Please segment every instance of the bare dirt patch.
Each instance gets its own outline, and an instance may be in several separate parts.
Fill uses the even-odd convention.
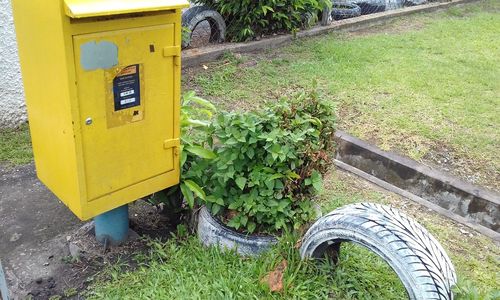
[[[102,272],[111,266],[122,266],[129,271],[136,268],[137,264],[134,258],[138,255],[149,251],[148,240],[153,239],[165,240],[169,238],[172,231],[171,221],[158,208],[143,201],[138,201],[130,207],[130,230],[129,238],[124,244],[114,247],[105,247],[97,242],[94,237],[93,222],[87,223],[78,229],[60,236],[54,240],[47,241],[48,246],[41,249],[36,253],[37,259],[28,259],[23,266],[33,268],[35,264],[39,264],[35,269],[49,268],[53,271],[42,273],[49,275],[36,277],[28,281],[26,279],[30,278],[29,274],[23,277],[19,276],[14,288],[15,294],[23,299],[26,297],[36,299],[80,299],[84,290],[97,278],[105,276]]]

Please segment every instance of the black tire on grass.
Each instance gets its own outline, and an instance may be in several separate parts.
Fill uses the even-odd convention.
[[[332,20],[332,12],[330,8],[326,7],[322,10],[320,20],[322,26],[326,26],[331,24]]]
[[[382,3],[368,2],[355,2],[355,4],[359,6],[361,9],[361,14],[363,15],[375,13],[382,12],[386,10],[386,6],[385,3],[381,2]]]
[[[444,250],[435,238],[423,227],[405,215],[390,207],[371,203],[357,203],[340,208],[319,219],[308,231],[302,241],[302,245],[300,250],[302,258],[324,258],[327,253],[337,259],[343,242],[352,242],[362,245],[375,253],[385,260],[398,276],[405,288],[410,299],[453,299],[451,288],[456,282],[456,275],[451,261]]]
[[[427,0],[405,0],[404,2],[403,0],[403,5],[406,6],[413,6],[422,5],[427,3]]]
[[[188,48],[191,44],[192,33],[200,23],[204,21],[208,21],[210,28],[210,43],[221,43],[225,41],[226,27],[225,21],[221,15],[216,11],[206,6],[195,6],[189,8],[183,12],[182,17],[182,26],[189,30],[189,38],[183,38],[182,44],[182,48]]]
[[[350,18],[357,17],[361,15],[361,8],[357,5],[353,3],[334,2],[332,7],[332,11],[331,13],[334,20],[338,20]]]

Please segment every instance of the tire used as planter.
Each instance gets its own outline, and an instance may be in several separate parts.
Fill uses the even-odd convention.
[[[300,250],[302,258],[323,258],[327,253],[337,257],[342,242],[352,242],[362,245],[375,253],[385,260],[396,273],[406,289],[410,299],[452,299],[452,287],[456,282],[456,277],[453,265],[446,253],[435,238],[423,227],[405,215],[390,207],[371,203],[359,203],[346,206],[333,211],[320,219],[308,230],[302,241],[302,245]]]
[[[245,235],[237,232],[223,225],[220,221],[213,217],[207,208],[204,206],[199,210],[197,233],[199,238],[203,245],[208,246],[217,246],[224,249],[230,249],[235,250],[239,255],[246,256],[255,256],[269,249],[279,241],[275,237],[269,236],[265,236]]]
[[[403,3],[404,6],[414,6],[426,4],[428,2],[425,0],[405,0]]]
[[[327,7],[323,9],[321,13],[321,25],[324,26],[330,25],[332,21],[332,12],[330,8]]]
[[[202,244],[208,247],[211,246],[217,246],[223,249],[234,250],[241,256],[256,256],[270,249],[270,248],[278,243],[278,239],[274,236],[254,235],[248,235],[242,234],[226,226],[216,218],[212,216],[208,209],[204,205],[200,210],[198,216],[197,234]],[[313,204],[316,216],[319,219],[322,215],[321,209],[317,204]]]
[[[210,33],[209,42],[214,43],[221,43],[225,41],[226,27],[225,21],[221,15],[216,11],[206,6],[195,6],[189,8],[183,12],[182,17],[182,26],[188,30],[188,36],[183,37],[182,44],[182,48],[186,48],[190,46],[192,42],[192,33],[201,22],[207,21],[209,25],[210,29]]]
[[[332,6],[332,10],[331,15],[334,20],[338,20],[350,18],[357,17],[361,15],[361,8],[357,5],[353,3],[334,2]]]
[[[386,6],[384,2],[372,2],[364,1],[362,2],[355,2],[355,4],[359,6],[361,10],[361,14],[363,15],[375,13],[382,12],[386,10]]]

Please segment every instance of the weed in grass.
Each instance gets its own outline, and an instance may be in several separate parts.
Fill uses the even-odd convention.
[[[78,293],[78,291],[74,288],[70,288],[65,290],[64,291],[63,293],[66,298],[69,298],[77,295]]]
[[[459,281],[455,287],[453,291],[456,300],[496,300],[500,299],[500,289],[493,290],[488,292],[480,291],[471,281],[458,279]]]

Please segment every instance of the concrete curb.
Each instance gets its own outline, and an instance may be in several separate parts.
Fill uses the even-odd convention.
[[[407,158],[398,155],[394,153],[383,151],[378,148],[352,136],[339,130],[336,134],[337,149],[336,166],[351,172],[384,188],[408,198],[460,223],[470,227],[500,243],[500,195],[495,192],[470,184],[450,175],[442,173],[434,169]]]
[[[291,42],[296,38],[301,38],[320,35],[328,33],[332,31],[347,30],[352,31],[384,23],[395,18],[425,12],[431,12],[446,9],[453,6],[480,1],[481,0],[452,0],[452,1],[441,3],[432,3],[424,5],[409,7],[378,13],[333,22],[332,24],[325,26],[319,26],[306,30],[298,32],[295,37],[290,34],[271,37],[260,40],[243,43],[228,43],[192,49],[184,50],[182,54],[183,60],[183,67],[190,67],[198,65],[218,59],[226,52],[241,53],[265,50],[278,47]]]

